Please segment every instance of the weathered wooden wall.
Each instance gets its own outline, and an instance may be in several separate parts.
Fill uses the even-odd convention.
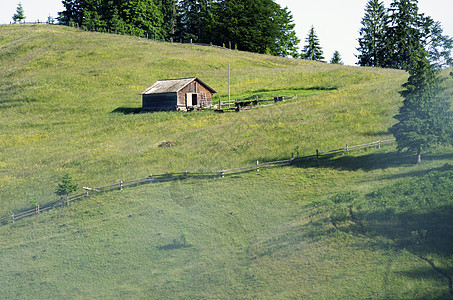
[[[156,94],[142,95],[142,108],[145,110],[174,110],[176,109],[177,101],[177,97],[176,93],[169,93],[165,94]]]
[[[188,85],[184,88],[178,93],[178,106],[181,107],[185,107],[186,105],[186,97],[185,99],[187,93],[191,93],[198,94],[198,106],[200,106],[201,96],[204,93],[206,97],[206,102],[205,106],[212,106],[212,93],[207,89],[196,81],[194,81]]]

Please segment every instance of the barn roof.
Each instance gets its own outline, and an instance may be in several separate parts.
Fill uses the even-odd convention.
[[[154,94],[177,93],[185,87],[194,81],[196,81],[207,89],[212,93],[216,93],[217,92],[199,79],[195,77],[192,78],[163,80],[158,81],[148,88],[140,93],[143,95]]]

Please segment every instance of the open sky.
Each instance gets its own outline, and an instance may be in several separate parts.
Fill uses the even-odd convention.
[[[283,7],[287,6],[293,14],[296,26],[296,32],[301,41],[299,46],[301,50],[305,43],[305,39],[312,25],[314,26],[326,59],[330,60],[334,51],[338,50],[345,64],[354,65],[357,61],[356,57],[358,44],[357,40],[359,36],[358,32],[360,28],[367,0],[275,0]],[[12,22],[12,18],[20,1],[25,11],[26,21],[46,21],[49,15],[56,18],[59,11],[64,10],[60,0],[0,0],[0,24],[8,24]],[[453,0],[419,0],[419,11],[442,23],[446,35],[453,36]],[[385,4],[388,8],[392,0],[384,0]]]

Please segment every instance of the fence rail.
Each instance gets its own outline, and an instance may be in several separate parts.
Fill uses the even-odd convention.
[[[317,160],[321,158],[362,149],[376,147],[380,149],[382,145],[394,143],[395,139],[379,140],[375,142],[360,145],[350,146],[343,148],[321,152],[316,148],[316,155],[297,157],[286,160],[273,161],[269,162],[262,162],[256,161],[256,165],[229,169],[224,169],[220,171],[191,173],[187,171],[178,173],[156,174],[150,174],[149,176],[132,180],[94,188],[84,187],[85,192],[68,196],[42,206],[38,204],[33,208],[6,216],[0,218],[0,225],[4,225],[9,223],[13,223],[17,220],[49,210],[56,207],[63,207],[73,201],[83,198],[89,197],[89,195],[114,190],[122,190],[126,187],[137,186],[147,184],[183,180],[189,178],[201,179],[216,178],[223,178],[229,175],[237,174],[254,171],[259,171],[264,168],[268,168],[286,166],[299,162],[310,160]]]

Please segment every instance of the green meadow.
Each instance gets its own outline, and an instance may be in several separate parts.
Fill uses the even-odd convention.
[[[284,299],[452,299],[451,279],[453,275],[452,215],[453,199],[452,175],[453,149],[446,146],[425,154],[421,165],[415,165],[415,155],[397,152],[391,143],[379,149],[369,149],[287,166],[213,179],[192,179],[144,185],[100,194],[0,227],[0,299],[87,298]],[[57,185],[66,173],[71,174],[80,188],[102,186],[157,174],[186,171],[192,172],[215,171],[289,158],[293,155],[314,155],[316,149],[324,151],[391,138],[387,130],[402,101],[398,92],[409,75],[396,70],[342,66],[185,44],[165,43],[133,37],[80,31],[69,27],[40,25],[9,25],[0,27],[0,217],[55,201]],[[140,92],[159,79],[198,77],[217,91],[215,99],[228,100],[228,63],[231,67],[231,97],[238,100],[284,96],[289,100],[247,111],[218,114],[212,111],[135,113],[141,106]],[[443,74],[446,87],[445,98],[453,95],[453,81],[447,69]],[[174,146],[169,148],[158,146],[170,140]]]

